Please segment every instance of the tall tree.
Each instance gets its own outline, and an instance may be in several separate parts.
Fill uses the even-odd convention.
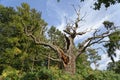
[[[5,7],[1,5],[0,6],[0,40],[1,38],[0,43],[0,74],[2,73],[4,69],[8,67],[8,66],[16,69],[19,70],[27,72],[27,71],[31,71],[31,72],[35,70],[42,65],[45,65],[46,63],[45,59],[47,58],[46,55],[48,54],[42,54],[47,52],[48,52],[48,49],[39,45],[34,44],[34,42],[29,37],[28,38],[24,32],[24,28],[21,23],[21,17],[24,17],[24,19],[22,20],[26,19],[26,24],[28,23],[33,24],[35,20],[31,21],[33,20],[30,21],[26,18],[25,17],[29,15],[25,15],[19,16],[22,14],[17,11],[11,7]],[[38,18],[37,22],[39,20],[39,16],[40,16],[38,13],[34,12],[35,10],[33,9],[29,14],[33,16],[34,15],[34,17]],[[45,35],[41,36],[44,41],[45,39],[45,37],[42,37]],[[22,8],[18,7],[18,10],[22,10]],[[37,32],[33,34],[36,34],[36,36],[38,32]],[[35,14],[33,13],[37,13]],[[40,52],[41,54],[39,54]]]
[[[114,63],[114,58],[112,57],[116,57],[116,50],[119,49],[120,49],[120,42],[119,44],[120,40],[120,33],[119,26],[117,27],[115,27],[114,23],[109,21],[104,21],[104,23],[103,23],[106,29],[110,31],[111,30],[112,30],[110,35],[108,36],[109,40],[110,41],[106,42],[104,46],[107,50],[108,55],[111,59]]]
[[[98,34],[100,30],[94,30],[93,34],[94,35],[90,37],[85,39],[82,43],[81,41],[80,44],[79,48],[76,48],[74,41],[77,35],[78,36],[82,36],[88,32],[88,31],[79,32],[77,31],[80,26],[79,27],[79,22],[83,20],[83,16],[81,19],[80,16],[80,10],[77,10],[75,9],[77,16],[76,20],[74,21],[72,22],[74,23],[69,23],[66,25],[66,29],[64,30],[63,30],[65,34],[64,35],[65,43],[66,43],[64,47],[65,48],[62,48],[59,46],[52,43],[50,43],[44,40],[42,40],[41,36],[43,35],[44,29],[44,28],[46,25],[43,19],[42,20],[39,16],[40,22],[37,17],[34,17],[28,13],[32,12],[30,11],[29,10],[29,6],[26,4],[22,5],[22,9],[21,7],[19,11],[21,17],[21,21],[23,25],[24,29],[24,33],[28,36],[32,38],[34,42],[38,45],[41,45],[46,46],[50,48],[56,52],[58,56],[58,58],[62,61],[65,71],[71,74],[75,74],[76,72],[76,61],[82,53],[84,53],[87,48],[92,45],[99,42],[102,42],[103,39],[109,35],[110,35],[110,31],[107,31],[100,34]],[[37,21],[33,23],[37,25],[35,25],[28,23],[27,24],[27,20],[31,20],[32,23],[35,20],[33,19],[37,20]],[[38,34],[39,33],[38,35],[35,34],[37,30]],[[25,15],[26,14],[28,15]]]

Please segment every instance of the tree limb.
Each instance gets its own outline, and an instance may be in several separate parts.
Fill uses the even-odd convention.
[[[100,34],[102,35],[96,35],[98,31],[99,32],[99,30],[97,30],[93,33],[93,37],[91,37],[87,39],[83,42],[82,43],[81,45],[83,46],[79,48],[79,53],[77,55],[78,58],[80,54],[84,52],[86,48],[92,45],[97,43],[102,42],[102,40],[106,37],[110,35],[109,33],[111,32],[107,31],[107,32]],[[97,40],[96,41],[96,39],[97,39]],[[94,40],[95,40],[95,41],[94,42]]]
[[[86,33],[87,32],[80,32],[76,33],[76,35],[82,35]]]
[[[65,54],[63,50],[57,46],[49,43],[43,42],[45,41],[39,41],[41,40],[37,39],[38,38],[31,33],[33,32],[28,32],[27,29],[27,27],[23,21],[22,22],[22,23],[24,27],[24,31],[27,36],[32,38],[36,44],[46,46],[50,48],[56,52],[57,52],[60,59],[62,59],[62,60],[64,64],[64,66],[69,63],[69,57]],[[56,60],[52,58],[51,58],[49,59]]]
[[[51,60],[61,62],[61,59],[57,59],[50,57],[43,55],[41,55],[41,56],[51,59]],[[40,61],[40,59],[30,59],[33,61]]]
[[[83,20],[83,18],[87,15],[85,14],[81,19],[80,16],[80,6],[78,10],[76,9],[74,5],[72,5],[77,15],[77,19],[76,17],[75,22],[74,20],[72,25],[72,23],[67,23],[65,31],[64,29],[63,31],[74,38],[78,35],[82,35],[86,33],[87,32],[77,32],[78,26],[79,26],[79,22]]]
[[[61,62],[61,59],[55,59],[51,57],[47,57],[50,59],[54,61],[58,61]]]

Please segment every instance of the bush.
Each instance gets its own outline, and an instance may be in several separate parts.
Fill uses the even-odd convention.
[[[7,68],[6,66],[6,70],[5,68],[2,73],[2,78],[3,76],[4,80],[19,80],[19,71],[9,66]]]
[[[26,73],[21,79],[22,80],[37,80],[35,73],[28,72],[30,73]]]
[[[85,80],[119,80],[120,79],[120,75],[118,74],[113,73],[115,72],[109,71],[94,71],[94,73],[90,74],[88,77],[87,76]]]

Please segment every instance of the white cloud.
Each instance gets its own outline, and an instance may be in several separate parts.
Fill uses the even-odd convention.
[[[101,56],[101,60],[99,61],[100,65],[98,68],[100,70],[106,70],[107,66],[108,63],[112,61],[111,60],[107,55],[108,54],[103,53]]]
[[[47,3],[47,10],[48,16],[55,17],[57,21],[58,22],[60,22],[54,25],[55,26],[60,30],[62,31],[64,28],[66,23],[65,20],[65,16],[69,16],[68,15],[64,10],[59,7],[59,4],[53,3],[56,1],[52,0],[49,0]],[[53,14],[50,14],[51,10]],[[54,22],[54,21],[53,20],[53,22]]]

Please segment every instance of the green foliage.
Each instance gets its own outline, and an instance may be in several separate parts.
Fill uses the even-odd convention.
[[[94,71],[94,73],[90,74],[89,74],[88,78],[87,76],[85,80],[119,80],[120,78],[119,74],[115,74],[114,72],[108,71]]]
[[[108,21],[104,21],[103,23],[105,28],[109,31],[110,30],[112,30],[111,34],[108,36],[109,40],[109,41],[105,43],[104,47],[107,48],[108,55],[114,63],[114,59],[113,56],[117,57],[116,56],[116,52],[115,54],[116,49],[120,49],[120,42],[119,44],[120,38],[120,30],[118,29],[116,28],[118,27],[115,27],[113,22]]]
[[[20,79],[23,80],[37,80],[35,73],[27,73]]]
[[[114,28],[114,23],[109,21],[104,21],[103,23],[106,29],[108,30]]]
[[[70,74],[64,73],[56,67],[51,67],[49,70],[44,68],[45,69],[40,70],[37,75],[40,77],[39,79],[52,80],[79,80],[77,79],[83,80],[83,77],[81,75],[75,74],[77,75],[73,75],[71,76]],[[46,79],[46,78],[47,78],[48,79]]]
[[[21,25],[25,27],[24,28],[28,29],[29,32],[33,32],[31,33],[34,34],[37,38],[41,40],[45,40],[45,35],[44,34],[46,30],[46,26],[47,24],[41,17],[41,13],[36,11],[35,9],[30,9],[30,6],[28,4],[24,3],[23,4],[22,2],[21,7],[17,7],[18,12],[18,16],[20,17],[19,21],[21,24],[21,22],[25,24],[26,25]]]
[[[96,10],[100,10],[101,6],[103,5],[107,8],[111,6],[112,5],[117,4],[115,3],[120,3],[120,0],[96,0],[94,4],[94,9]],[[79,0],[82,1],[86,1],[84,0]]]
[[[111,61],[108,65],[107,70],[112,71],[113,71],[118,74],[120,74],[120,60],[114,63],[112,62]]]
[[[50,42],[56,45],[61,47],[61,48],[65,47],[65,43],[64,34],[60,31],[57,29],[55,29],[57,28],[53,26],[49,29],[48,33],[49,39],[50,37]]]
[[[19,78],[19,73],[20,71],[13,68],[9,66],[7,67],[3,70],[2,75],[5,80],[18,80]]]
[[[92,71],[92,70],[86,75],[76,74],[71,76],[71,75],[64,73],[62,71],[55,67],[51,67],[50,69],[42,68],[38,71],[36,72],[22,72],[21,74],[21,72],[14,69],[10,68],[5,69],[2,74],[4,80],[119,80],[120,77],[119,74],[115,74],[114,72],[110,71],[97,71],[99,70]],[[84,72],[86,72],[85,70]]]
[[[89,75],[92,71],[92,69],[90,67],[90,62],[86,59],[88,59],[88,55],[86,54],[81,54],[81,55],[77,60],[76,67],[77,65],[77,74],[81,75],[82,77],[83,75],[83,79],[84,78]]]
[[[94,49],[90,48],[87,49],[88,55],[88,56],[90,63],[94,63],[96,70],[99,65],[97,62],[100,60],[101,60],[101,56],[97,54],[99,53]]]
[[[30,9],[29,5],[25,3],[23,3],[22,6],[17,8],[19,10],[15,11],[12,7],[8,7],[0,6],[0,39],[1,39],[0,42],[0,61],[0,74],[2,73],[6,66],[10,66],[18,70],[25,71],[30,71],[37,70],[37,67],[44,64],[41,62],[47,58],[45,57],[41,57],[42,54],[47,52],[46,48],[41,47],[43,46],[38,46],[35,44],[33,42],[30,38],[28,38],[24,32],[24,27],[21,22],[22,19],[27,25],[27,26],[30,25],[34,26],[31,28],[36,28],[36,26],[40,28],[36,30],[40,30],[42,25],[43,26],[45,27],[46,24],[44,20],[42,19],[41,18],[41,14],[34,9]],[[44,35],[40,37],[40,38],[44,40],[45,36]],[[33,34],[37,35],[36,33]],[[33,30],[30,28],[29,28],[29,29]],[[38,60],[39,59],[41,60]]]
[[[119,44],[120,38],[120,31],[118,29],[116,32],[116,30],[109,35],[109,40],[110,38],[109,42],[104,45],[104,47],[106,47],[107,48],[108,56],[111,57],[112,61],[114,62],[113,56],[116,56],[116,52],[115,54],[116,49],[120,49],[120,42]]]
[[[42,66],[44,69],[47,65],[47,58],[48,52],[51,53],[55,53],[51,51],[47,48],[42,46],[37,45],[31,40],[33,39],[28,38],[24,32],[24,29],[27,25],[27,27],[29,31],[32,30],[34,35],[38,37],[39,35],[40,37],[38,38],[45,41],[46,39],[44,35],[44,31],[46,30],[45,26],[47,25],[45,21],[41,18],[41,13],[38,12],[34,9],[30,9],[30,7],[28,4],[24,3],[20,6],[22,7],[17,7],[17,11],[16,11],[12,8],[1,6],[0,7],[0,28],[0,49],[1,50],[0,55],[0,74],[4,76],[2,77],[7,80],[20,80],[18,79],[27,80],[35,80],[41,76],[42,79],[47,74],[50,79],[49,75],[50,77],[51,73],[46,71],[50,71],[46,69],[42,70],[40,70]],[[21,19],[26,25],[25,26],[21,23]],[[17,71],[21,71],[20,74],[22,75],[18,75]],[[62,33],[57,30],[58,31],[57,33],[58,35]],[[10,69],[8,70],[7,66],[8,67],[9,65]],[[41,34],[39,34],[37,33],[41,32]],[[7,14],[10,13],[9,15]]]

